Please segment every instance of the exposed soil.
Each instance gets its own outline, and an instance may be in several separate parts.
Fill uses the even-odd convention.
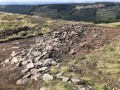
[[[3,68],[0,64],[0,90],[17,90],[18,88],[17,84],[16,86],[15,84],[16,80],[21,76],[20,72],[21,68],[19,68],[19,69],[14,66],[11,68],[11,66],[7,65],[9,66],[7,66]],[[33,44],[35,43],[35,38],[30,38],[28,39],[24,39],[12,41],[0,44],[0,62],[1,62],[5,59],[9,57],[10,57],[10,55],[12,51],[16,51],[22,48],[28,49],[26,48],[28,48]]]
[[[75,41],[75,42],[72,47],[71,45],[70,47],[77,49],[77,50],[76,54],[72,55],[71,55],[67,53],[63,53],[63,55],[62,55],[65,61],[65,62],[63,60],[63,64],[69,60],[73,59],[78,55],[85,55],[93,51],[94,50],[99,48],[105,44],[107,44],[114,38],[119,35],[120,35],[120,29],[107,28],[95,26],[89,26],[83,25],[82,27],[84,30],[84,35],[80,36],[82,37],[78,39],[74,38],[72,38],[71,41]],[[21,68],[19,68],[19,69],[14,66],[12,66],[12,69],[9,65],[4,67],[0,66],[0,90],[18,90],[19,88],[19,86],[17,85],[15,85],[16,80],[21,76],[20,72]],[[3,60],[8,59],[12,51],[16,51],[21,49],[23,48],[28,49],[30,46],[35,44],[35,42],[36,38],[28,38],[30,39],[25,39],[13,41],[7,42],[0,44],[0,64]],[[74,26],[72,26],[66,25],[64,29],[63,28],[63,27],[56,29],[57,31],[61,32],[72,30],[70,29],[75,30]],[[67,50],[67,47],[62,47],[63,51]],[[83,42],[83,46],[81,48],[81,44],[78,42]],[[77,41],[77,40],[81,40],[82,41]],[[99,34],[101,35],[98,35]]]

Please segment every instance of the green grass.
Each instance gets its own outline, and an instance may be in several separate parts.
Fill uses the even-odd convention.
[[[82,81],[78,84],[85,84],[89,85],[93,87],[93,90],[112,90],[114,88],[118,88],[119,79],[120,73],[120,36],[116,38],[110,43],[111,44],[106,45],[95,51],[87,55],[78,57],[76,59],[72,60],[67,64],[59,67],[59,70],[58,68],[52,71],[56,73],[55,74],[59,72],[64,71],[63,75],[67,77],[74,78],[78,78]],[[83,71],[80,73],[75,71],[71,71],[71,66],[78,69],[78,70]],[[95,63],[96,61],[96,66],[93,68],[96,70],[94,70],[88,66],[94,66],[93,63]],[[105,85],[107,84],[108,86]],[[101,73],[98,73],[99,72]]]
[[[39,21],[33,20],[36,19],[38,20],[40,18],[38,17],[37,17],[33,16],[35,17],[23,15],[18,14],[4,13],[0,13],[0,33],[10,32],[11,34],[5,36],[1,36],[0,41],[1,42],[3,42],[17,39],[21,39],[37,36],[42,35],[42,34],[50,32],[52,29],[52,21],[50,20],[45,19],[41,19],[41,21]],[[26,26],[30,28],[28,31],[26,30],[27,31],[23,30],[25,31],[20,31],[16,33],[11,33],[13,32],[19,28],[23,27]]]
[[[2,29],[2,31],[10,29],[13,29],[26,26],[31,27],[35,26],[35,24],[33,24],[31,20],[28,18],[27,19],[25,15],[14,14],[4,13],[0,13],[0,32]]]
[[[95,90],[105,90],[103,85],[99,84],[95,84],[94,89]]]
[[[47,90],[73,90],[73,88],[72,84],[71,84],[67,82],[63,82],[56,80],[54,81],[45,82],[43,86],[46,87]]]

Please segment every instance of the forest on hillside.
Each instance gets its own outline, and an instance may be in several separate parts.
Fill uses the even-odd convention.
[[[106,2],[102,3],[99,2],[95,3],[90,3],[74,4],[58,4],[42,5],[12,5],[0,6],[0,12],[16,13],[21,14],[36,15],[47,18],[58,19],[71,20],[80,21],[84,21],[98,23],[102,23],[119,22],[120,20],[120,3],[116,3]]]

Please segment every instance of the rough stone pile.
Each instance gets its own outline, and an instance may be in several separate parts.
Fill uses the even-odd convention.
[[[23,70],[22,68],[21,72],[23,76],[15,83],[20,84],[24,83],[27,81],[33,79],[37,81],[39,79],[47,80],[51,80],[55,78],[53,76],[49,74],[49,69],[50,71],[51,66],[59,67],[64,61],[66,59],[65,56],[69,56],[67,57],[74,55],[78,52],[88,52],[90,47],[90,49],[98,48],[93,45],[94,44],[98,44],[95,46],[99,46],[103,43],[102,40],[105,40],[104,35],[102,30],[98,27],[98,29],[92,27],[88,27],[77,25],[66,25],[62,27],[61,27],[46,35],[40,36],[40,37],[36,39],[36,45],[32,46],[31,48],[26,50],[24,49],[22,49],[17,52],[13,51],[10,58],[5,60],[6,61],[2,62],[3,66],[4,66],[8,63],[15,65],[19,67],[23,67]],[[69,79],[70,78],[64,77],[62,77],[62,81],[68,81]],[[70,79],[75,82],[80,81],[77,79]],[[99,38],[98,42],[93,41],[96,39]]]

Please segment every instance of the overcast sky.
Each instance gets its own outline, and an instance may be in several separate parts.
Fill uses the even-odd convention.
[[[120,2],[120,0],[0,0],[0,4],[8,2],[19,2],[17,3],[22,2],[30,3],[33,2],[92,2],[90,1],[94,2],[100,1],[104,1],[108,2],[106,1],[113,2]]]

